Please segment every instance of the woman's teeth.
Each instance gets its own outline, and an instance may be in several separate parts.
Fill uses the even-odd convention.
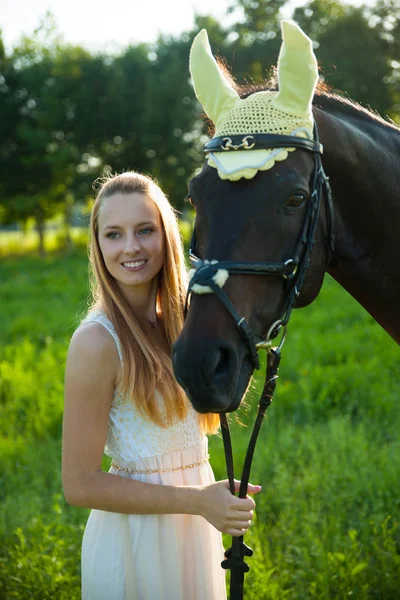
[[[124,266],[130,268],[136,268],[141,266],[145,264],[146,262],[146,260],[139,260],[141,261],[127,262],[121,264]]]

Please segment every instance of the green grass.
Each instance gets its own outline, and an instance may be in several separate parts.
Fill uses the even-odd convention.
[[[0,232],[0,259],[11,256],[24,256],[27,254],[33,254],[37,253],[39,244],[38,234],[31,228],[25,234],[21,231],[5,232]],[[45,231],[45,247],[48,252],[52,252],[57,251],[64,247],[66,243],[65,232],[59,228]],[[87,243],[88,233],[87,229],[79,227],[72,227],[69,232],[74,245],[82,247]]]
[[[264,487],[257,499],[257,517],[247,537],[255,552],[245,586],[247,600],[309,599],[398,599],[400,586],[400,440],[398,347],[361,307],[328,277],[319,298],[310,307],[294,312],[289,327],[276,394],[261,431],[251,479]],[[79,250],[67,256],[54,252],[42,260],[34,254],[3,259],[0,270],[0,599],[80,599],[80,545],[88,511],[68,506],[63,498],[60,473],[63,394],[63,371],[68,342],[85,307],[88,293],[86,252]],[[237,476],[251,429],[241,426],[231,417]],[[239,410],[240,420],[252,424],[261,379],[257,377],[247,397],[247,406]],[[226,478],[221,438],[211,439],[212,462],[217,478]]]

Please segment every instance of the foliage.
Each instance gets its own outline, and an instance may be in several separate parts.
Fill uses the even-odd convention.
[[[400,448],[398,434],[400,426],[397,404],[399,385],[398,348],[357,303],[328,278],[318,299],[309,307],[294,312],[285,346],[276,396],[263,426],[251,479],[264,487],[257,499],[257,519],[247,537],[255,552],[246,581],[246,599],[343,599],[349,595],[362,599],[397,599],[400,582],[400,502],[398,492]],[[80,598],[80,545],[88,511],[68,506],[63,498],[60,469],[63,368],[69,340],[83,313],[87,296],[87,260],[83,250],[66,256],[57,252],[42,260],[34,256],[4,259],[0,267],[0,415],[0,451],[2,466],[0,477],[0,597],[13,598]],[[237,475],[242,462],[262,378],[256,377],[238,417],[248,428],[231,418]],[[221,438],[211,438],[212,462],[217,478],[226,478]],[[106,471],[110,460],[105,457],[103,467]]]
[[[90,198],[92,180],[106,172],[134,169],[156,176],[176,207],[181,209],[186,190],[187,180],[202,161],[203,128],[189,79],[188,58],[191,40],[200,27],[207,27],[214,52],[225,58],[238,82],[259,83],[268,76],[276,63],[280,45],[279,22],[283,9],[289,7],[288,0],[231,0],[229,11],[238,17],[228,28],[209,16],[197,16],[193,29],[176,37],[162,36],[153,44],[139,44],[128,47],[116,55],[92,54],[83,48],[63,42],[50,15],[10,53],[5,52],[0,36],[0,223],[24,222],[34,216],[44,252],[44,224],[59,212],[65,220],[67,243],[71,245],[68,229],[74,204],[84,204]],[[334,0],[312,0],[294,11],[294,18],[316,42],[322,75],[327,83],[342,90],[354,99],[396,119],[400,111],[399,40],[400,5],[398,0],[380,0],[359,8]]]
[[[387,81],[393,69],[387,55],[392,51],[383,40],[380,32],[377,27],[371,28],[368,18],[363,9],[350,6],[344,7],[340,2],[315,0],[305,7],[296,9],[294,17],[306,31],[312,32],[312,37],[318,44],[317,54],[322,74],[326,82],[338,90],[345,92],[350,98],[369,106],[384,115],[390,112],[392,100],[389,87],[381,85],[383,81]]]
[[[54,42],[52,36],[44,36],[44,46],[39,50],[37,39],[45,24],[30,38],[25,38],[17,49],[0,63],[0,108],[3,116],[0,126],[0,191],[3,207],[2,222],[25,222],[28,217],[34,216],[39,227],[60,210],[68,219],[72,203],[85,201],[91,195],[91,182],[104,172],[131,169],[147,172],[161,179],[166,192],[180,201],[186,194],[186,180],[191,173],[194,156],[191,147],[200,134],[193,130],[193,111],[188,77],[181,77],[188,64],[189,40],[160,38],[155,52],[146,44],[130,47],[117,57],[93,56],[82,48]]]
[[[41,516],[34,517],[26,528],[17,527],[8,552],[0,564],[0,594],[2,598],[26,600],[26,598],[40,600],[69,600],[73,597],[78,598],[78,594],[74,596],[72,590],[79,588],[80,582],[79,562],[75,559],[80,550],[82,527],[75,527],[71,525],[57,523],[58,514],[62,509],[56,502],[51,513],[55,522],[47,525]]]
[[[208,29],[213,49],[225,56],[237,80],[261,81],[276,62],[280,44],[277,24],[286,1],[232,0],[232,10],[242,8],[242,19],[228,29],[210,17],[197,17],[194,30],[177,37],[160,37],[155,44],[133,45],[115,56],[99,55],[62,43],[50,18],[8,55],[0,41],[0,221],[25,223],[33,216],[49,254],[43,261],[31,253],[19,257],[24,239],[29,250],[33,249],[31,235],[6,234],[0,248],[0,454],[0,597],[7,599],[80,598],[79,551],[88,511],[68,506],[63,497],[60,471],[63,370],[69,340],[85,309],[88,295],[86,255],[81,248],[67,255],[59,251],[68,246],[69,232],[43,234],[45,221],[59,211],[68,225],[73,205],[86,202],[93,178],[105,171],[133,168],[156,175],[174,203],[180,207],[192,169],[201,164],[202,125],[188,78],[187,63],[190,41],[200,26]],[[400,380],[397,347],[358,305],[328,277],[318,300],[309,307],[294,312],[284,352],[277,393],[262,430],[251,479],[264,487],[257,499],[257,519],[248,536],[255,551],[246,580],[246,599],[375,599],[395,600],[400,586],[399,416],[397,406]],[[399,38],[400,6],[398,0],[382,0],[359,9],[334,0],[313,0],[295,12],[295,18],[319,45],[318,54],[326,81],[395,118],[400,111]],[[249,428],[232,418],[237,474],[249,439]],[[256,376],[238,419],[251,424],[262,376]],[[220,438],[211,439],[212,462],[217,478],[226,477]],[[82,248],[86,240],[80,231],[74,242]],[[110,459],[104,458],[105,471]]]
[[[32,229],[25,231],[16,231],[2,232],[0,235],[0,258],[4,257],[19,256],[36,253],[38,248],[38,242],[36,232]],[[68,248],[66,233],[59,228],[45,231],[44,240],[45,250],[51,252],[69,249]],[[74,246],[82,248],[87,247],[88,237],[88,230],[81,227],[70,228],[69,234],[73,241]]]

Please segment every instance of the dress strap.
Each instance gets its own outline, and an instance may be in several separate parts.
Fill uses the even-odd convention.
[[[99,311],[94,311],[89,313],[81,323],[81,324],[85,324],[89,322],[97,322],[101,324],[112,336],[116,344],[119,357],[122,363],[122,354],[121,345],[114,326],[105,314]]]

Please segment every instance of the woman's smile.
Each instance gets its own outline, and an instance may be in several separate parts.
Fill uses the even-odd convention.
[[[147,259],[143,259],[143,260],[130,261],[122,263],[122,265],[126,270],[131,271],[135,271],[142,270],[145,266],[147,263]]]

